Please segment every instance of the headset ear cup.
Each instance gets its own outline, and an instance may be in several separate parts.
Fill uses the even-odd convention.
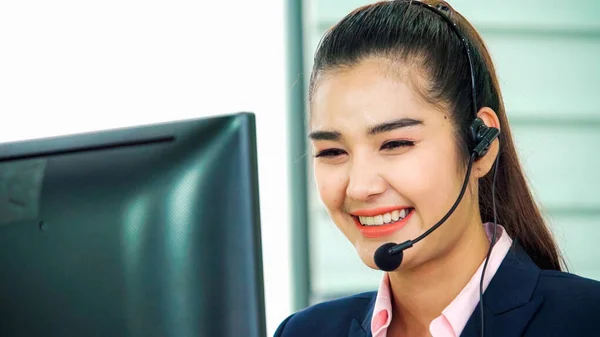
[[[469,133],[471,144],[471,150],[473,150],[480,142],[483,137],[483,132],[487,127],[483,121],[483,120],[479,118],[475,118],[471,124],[469,129]]]
[[[499,129],[491,127],[487,127],[484,122],[480,118],[476,118],[472,123],[470,129],[471,138],[473,142],[473,146],[472,151],[476,154],[476,158],[484,157],[492,143],[498,136],[500,132]]]

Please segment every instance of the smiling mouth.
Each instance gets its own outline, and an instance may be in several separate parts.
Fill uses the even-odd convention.
[[[352,215],[354,221],[362,235],[367,238],[376,238],[390,235],[402,229],[407,224],[414,212],[414,208],[407,208],[400,210],[396,210],[374,216],[358,216]]]
[[[393,224],[404,219],[409,215],[413,208],[406,208],[401,210],[396,210],[379,215],[375,216],[360,216],[356,217],[361,225],[366,226],[381,226]]]

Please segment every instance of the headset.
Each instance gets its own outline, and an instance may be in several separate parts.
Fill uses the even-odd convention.
[[[414,0],[403,0],[409,3],[421,6],[435,13],[448,23],[450,27],[460,39],[465,50],[470,70],[473,119],[468,132],[470,157],[465,178],[457,200],[446,215],[437,223],[417,238],[400,244],[392,243],[387,243],[378,248],[374,255],[375,264],[383,271],[393,271],[399,267],[403,258],[403,251],[409,248],[430,234],[448,219],[460,202],[466,189],[474,161],[486,155],[492,143],[500,135],[500,129],[486,126],[482,119],[478,118],[477,98],[476,93],[474,68],[469,43],[456,24],[450,17],[452,13],[447,5],[441,4],[433,6],[423,2]],[[484,264],[479,287],[481,323],[481,336],[483,337],[485,328],[483,302],[483,280],[492,249],[496,242],[496,235],[498,228],[495,198],[495,186],[499,157],[499,152],[495,159],[492,183],[492,191],[493,219],[494,230]]]

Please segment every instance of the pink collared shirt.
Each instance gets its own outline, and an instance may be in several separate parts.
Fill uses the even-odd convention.
[[[433,320],[430,324],[429,331],[433,337],[456,337],[460,335],[471,315],[479,303],[479,284],[484,263],[482,263],[470,280],[455,299],[443,310],[441,315]],[[378,291],[371,323],[371,330],[373,337],[386,337],[388,328],[392,319],[391,295],[388,274],[384,272]],[[497,240],[490,257],[485,273],[483,285],[483,289],[485,290],[502,262],[512,244],[512,240],[501,225],[498,225]],[[487,223],[484,226],[489,239],[493,234],[493,223]]]

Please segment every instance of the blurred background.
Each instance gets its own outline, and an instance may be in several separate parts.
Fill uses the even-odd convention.
[[[0,2],[0,142],[43,137],[251,110],[257,117],[263,250],[268,335],[272,335],[279,322],[292,312],[327,299],[376,288],[381,274],[362,265],[354,250],[329,219],[316,194],[310,166],[304,121],[306,88],[314,51],[322,34],[350,11],[371,1],[348,0],[226,1],[104,1],[100,3],[63,0],[49,1]],[[575,3],[558,0],[454,0],[448,2],[474,24],[488,45],[497,68],[512,129],[528,177],[573,272],[600,280],[600,252],[594,240],[600,232],[600,175],[597,171],[600,161],[600,1],[582,0]]]

